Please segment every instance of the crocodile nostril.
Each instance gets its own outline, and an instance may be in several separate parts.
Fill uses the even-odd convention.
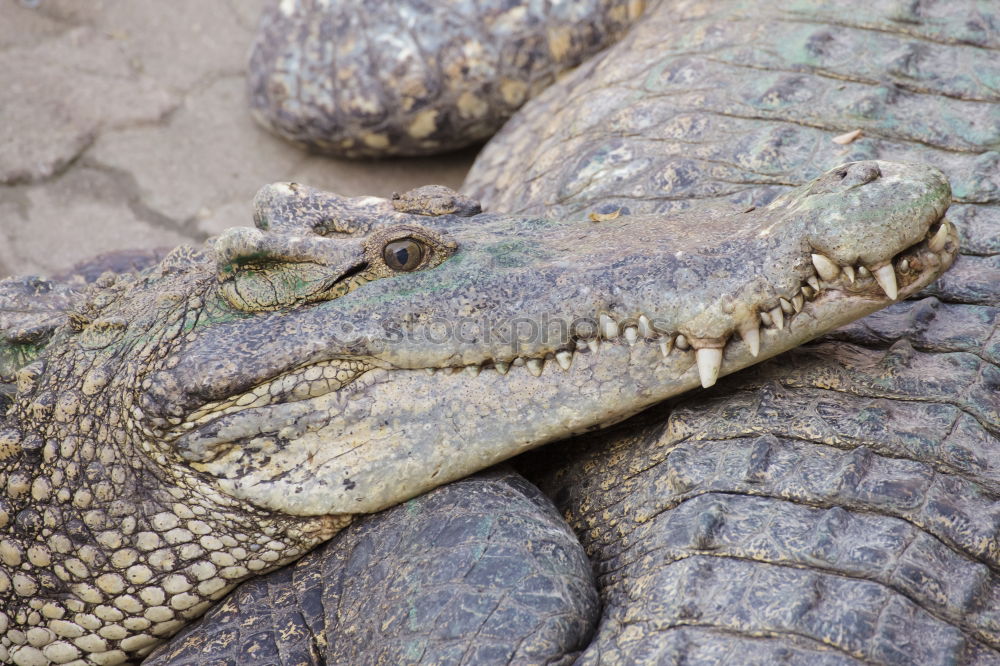
[[[873,162],[858,162],[848,166],[842,181],[843,185],[850,187],[861,185],[871,182],[877,179],[882,175],[877,164]]]

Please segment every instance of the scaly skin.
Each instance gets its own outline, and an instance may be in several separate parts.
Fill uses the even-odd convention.
[[[686,399],[621,428],[524,466],[564,511],[594,562],[605,615],[581,663],[794,664],[914,663],[929,664],[998,663],[1000,650],[996,539],[1000,422],[1000,183],[998,179],[1000,8],[996,3],[937,1],[764,2],[727,0],[662,3],[622,42],[527,105],[483,152],[466,185],[486,206],[552,215],[621,210],[636,214],[683,207],[693,200],[716,199],[760,204],[844,158],[909,159],[937,164],[949,176],[955,200],[948,217],[959,227],[963,250],[953,269],[918,300],[894,305],[826,339],[723,382],[709,395]],[[860,137],[844,146],[831,139],[860,128]]]
[[[445,485],[404,504],[359,520],[292,566],[246,582],[219,605],[144,662],[148,666],[159,664],[202,666],[237,663],[234,654],[252,654],[253,663],[283,664],[401,664],[408,663],[529,664],[550,663],[568,666],[592,635],[600,612],[589,561],[573,533],[544,494],[510,469],[480,474]]]
[[[272,0],[265,7],[251,58],[248,85],[253,114],[266,128],[310,150],[350,158],[434,154],[463,147],[489,138],[527,100],[552,83],[555,78],[618,38],[642,12],[645,0],[580,0],[542,3],[519,0],[483,0],[437,3],[408,0],[367,0],[362,3],[313,0]]]
[[[73,303],[73,309],[42,348],[20,349],[16,394],[0,430],[2,648],[16,664],[79,659],[92,663],[118,663],[143,656],[240,581],[290,562],[349,523],[353,514],[376,511],[547,441],[623,419],[643,407],[754,363],[747,325],[786,298],[802,311],[761,334],[759,358],[765,358],[888,304],[885,265],[902,298],[921,289],[949,266],[958,248],[953,226],[941,219],[951,194],[939,171],[922,165],[863,162],[842,166],[760,209],[693,208],[680,214],[632,217],[596,223],[473,213],[477,206],[450,193],[423,189],[394,200],[348,199],[288,183],[265,188],[257,198],[256,229],[230,229],[204,250],[179,249],[139,277],[105,275]],[[820,254],[840,263],[867,266],[883,279],[821,280],[819,292],[799,300]],[[517,319],[536,324],[578,321],[565,338],[485,339]],[[403,238],[423,247],[407,270],[391,267],[384,252]],[[428,325],[465,318],[482,326],[482,330],[431,340]]]

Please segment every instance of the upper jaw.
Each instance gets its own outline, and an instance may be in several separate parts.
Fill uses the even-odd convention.
[[[157,427],[175,426],[161,435],[172,439],[225,415],[315,397],[340,389],[374,368],[427,371],[427,375],[461,373],[474,378],[485,369],[506,376],[511,371],[554,382],[588,381],[571,371],[582,354],[598,358],[613,345],[630,349],[648,347],[657,353],[642,361],[669,364],[677,378],[655,392],[665,397],[697,386],[710,387],[717,378],[774,355],[922,289],[951,265],[958,248],[957,232],[952,224],[944,220],[930,228],[923,240],[897,254],[873,272],[863,265],[842,267],[823,255],[811,253],[806,277],[787,298],[771,294],[759,306],[720,298],[722,315],[730,315],[738,328],[721,336],[698,336],[696,327],[685,325],[674,327],[652,309],[625,317],[603,310],[575,320],[576,326],[567,327],[550,339],[525,339],[484,354],[480,347],[468,360],[450,350],[443,355],[432,347],[424,358],[407,348],[398,353],[386,346],[366,358],[339,358],[304,364],[223,400],[205,403],[182,419],[158,420]],[[434,379],[427,379],[428,391],[434,386]],[[770,300],[776,302],[772,309],[765,306]]]
[[[929,229],[942,234],[934,241],[942,263],[949,265],[956,243],[945,250],[942,242],[954,229],[936,225],[947,208],[951,193],[941,173],[930,167],[876,162],[845,165],[843,177],[834,171],[762,209],[741,212],[710,207],[693,215],[621,217],[611,224],[593,225],[595,243],[580,237],[580,223],[547,228],[530,241],[540,249],[528,271],[497,271],[485,290],[504,296],[444,317],[468,320],[479,335],[427,345],[420,324],[400,327],[404,338],[369,348],[371,356],[396,368],[459,367],[512,362],[518,358],[553,358],[559,351],[572,351],[576,342],[595,338],[653,339],[670,344],[679,336],[696,348],[721,348],[733,337],[754,337],[754,329],[783,329],[785,321],[799,315],[815,297],[832,289],[885,304],[881,297],[899,298],[907,286],[932,279],[944,268],[920,259],[920,247],[926,247]],[[511,342],[484,335],[519,321],[532,323],[536,332],[558,332],[555,336],[534,335]],[[470,238],[463,250],[478,263],[490,255],[490,244]],[[575,249],[570,261],[557,253],[543,254],[546,246]],[[464,301],[465,293],[443,293],[445,307]],[[846,301],[842,305],[848,315],[853,309]],[[406,317],[406,307],[395,316]]]

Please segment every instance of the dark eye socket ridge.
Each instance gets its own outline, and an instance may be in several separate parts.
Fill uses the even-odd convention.
[[[394,271],[409,272],[418,268],[423,262],[425,254],[425,245],[420,241],[410,237],[389,241],[383,248],[383,258],[387,266]]]

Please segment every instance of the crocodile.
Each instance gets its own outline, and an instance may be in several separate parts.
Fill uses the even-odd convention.
[[[433,185],[389,199],[344,197],[291,182],[265,186],[255,198],[255,227],[229,229],[200,250],[182,246],[140,273],[104,273],[84,289],[32,279],[5,280],[1,382],[15,387],[0,432],[0,628],[0,658],[17,663],[120,663],[142,657],[246,578],[286,565],[348,525],[354,515],[375,512],[552,440],[622,420],[653,403],[728,375],[921,290],[949,267],[959,248],[955,227],[943,218],[952,194],[939,170],[921,164],[863,161],[842,165],[760,208],[705,205],[678,212],[600,221],[484,213],[472,199]],[[856,271],[853,282],[826,275],[834,265]]]
[[[315,152],[347,158],[375,158],[434,154],[465,147],[489,139],[527,99],[536,95],[559,76],[620,37],[643,12],[645,0],[581,0],[543,3],[505,0],[466,0],[444,3],[381,0],[358,3],[315,0],[270,1],[262,12],[249,66],[248,85],[251,111],[261,125],[287,140]]]
[[[526,105],[481,153],[463,189],[491,207],[548,215],[616,211],[638,215],[681,208],[693,201],[724,200],[757,206],[842,159],[907,159],[936,163],[952,182],[954,201],[948,216],[959,228],[964,252],[944,279],[909,302],[901,302],[798,350],[723,381],[711,393],[673,402],[613,432],[586,436],[525,461],[519,467],[557,502],[591,557],[603,605],[599,628],[578,663],[986,664],[1000,662],[996,539],[1000,426],[1000,142],[1000,6],[996,3],[913,1],[786,2],[679,0],[656,7],[620,42]]]
[[[998,412],[997,325],[1000,223],[997,49],[1000,17],[992,3],[925,0],[823,3],[798,0],[778,5],[757,0],[678,0],[655,3],[621,44],[597,56],[525,106],[481,153],[463,189],[490,209],[538,214],[616,217],[681,209],[707,199],[759,206],[845,159],[918,159],[941,166],[955,187],[951,218],[959,226],[964,248],[953,270],[916,300],[900,303],[813,344],[724,380],[705,394],[668,403],[611,430],[585,435],[519,460],[518,466],[555,499],[594,562],[603,608],[598,631],[581,663],[996,663],[995,509]],[[186,647],[202,645],[215,630],[205,622]],[[828,268],[832,277],[854,279],[856,274]]]

